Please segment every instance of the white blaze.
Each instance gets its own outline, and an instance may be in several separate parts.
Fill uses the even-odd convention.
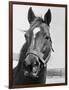
[[[38,27],[33,30],[34,37],[35,39],[36,35],[40,30],[40,28]]]

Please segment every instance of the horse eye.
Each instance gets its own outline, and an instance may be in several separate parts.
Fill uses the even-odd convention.
[[[46,36],[45,39],[47,39],[47,40],[51,38],[48,36]]]
[[[25,35],[24,35],[26,39],[27,37],[26,33]]]
[[[27,34],[25,34],[25,38],[28,38],[30,36]]]

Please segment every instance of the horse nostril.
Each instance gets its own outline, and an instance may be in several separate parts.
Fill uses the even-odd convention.
[[[24,71],[24,75],[27,76],[28,76],[29,72],[28,74],[28,71]]]
[[[35,73],[37,71],[37,67],[33,67],[33,72]]]

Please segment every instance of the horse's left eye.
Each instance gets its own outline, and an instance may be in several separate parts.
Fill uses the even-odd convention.
[[[47,39],[47,40],[51,38],[48,36],[46,36],[45,39]]]

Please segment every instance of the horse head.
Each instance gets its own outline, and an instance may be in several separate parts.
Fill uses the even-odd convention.
[[[36,17],[33,11],[32,12],[32,8],[30,6],[28,13],[28,20],[30,24],[30,27],[28,31],[26,31],[25,36],[26,41],[29,46],[29,48],[27,49],[25,61],[24,59],[23,64],[24,74],[27,78],[27,76],[37,78],[39,77],[39,74],[42,68],[46,67],[48,61],[50,57],[52,48],[52,41],[50,35],[50,30],[49,32],[50,28],[51,16],[51,12],[49,8],[48,11],[45,13],[44,18],[43,20],[41,17]]]

